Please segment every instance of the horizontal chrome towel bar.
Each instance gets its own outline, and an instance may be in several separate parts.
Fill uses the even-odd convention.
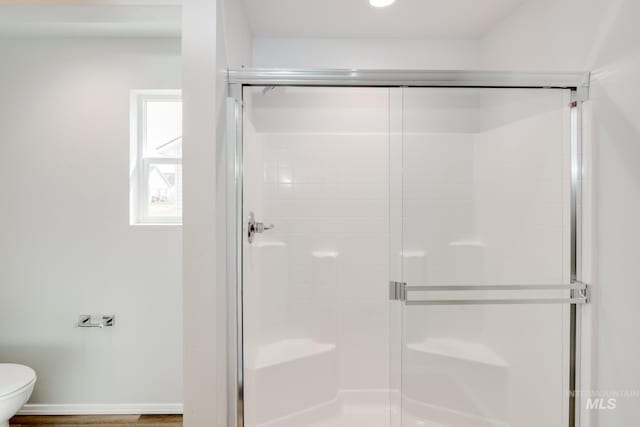
[[[406,306],[431,305],[496,305],[501,304],[505,305],[512,304],[584,304],[588,302],[587,298],[542,298],[536,299],[532,298],[514,299],[508,299],[453,299],[447,300],[443,299],[439,300],[425,300],[405,301]]]
[[[585,289],[586,284],[579,282],[575,282],[572,284],[565,285],[547,284],[520,284],[490,285],[406,285],[406,291],[471,291],[494,290],[580,290]]]
[[[425,305],[484,305],[507,304],[584,304],[590,302],[590,289],[588,285],[577,280],[570,284],[553,285],[545,284],[503,285],[408,285],[403,282],[390,282],[390,299],[402,301],[408,306]],[[412,300],[408,297],[410,292],[449,292],[454,291],[458,292],[481,291],[549,291],[552,290],[571,290],[569,298],[472,298],[464,298],[456,299],[446,298],[420,299]]]

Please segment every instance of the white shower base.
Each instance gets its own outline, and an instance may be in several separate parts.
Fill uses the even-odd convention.
[[[389,390],[343,390],[335,400],[261,424],[251,427],[387,427],[391,426],[400,427],[442,427],[446,426],[467,427],[508,427],[510,424],[503,421],[474,415],[420,402],[407,398],[403,399],[404,412],[401,418],[399,412],[399,408],[389,408]]]
[[[264,423],[254,427],[389,427],[390,414],[389,409],[389,390],[341,390],[335,399],[323,404]]]

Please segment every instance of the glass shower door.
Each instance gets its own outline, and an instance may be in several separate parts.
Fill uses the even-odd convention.
[[[243,427],[388,427],[388,350],[387,252],[389,104],[389,89],[364,87],[251,87],[244,88],[243,131],[243,355]]]
[[[390,151],[390,197],[391,397],[391,427],[436,426],[467,427],[509,426],[526,427],[561,427],[569,424],[571,304],[581,300],[571,281],[571,126],[570,91],[553,89],[405,88],[392,93]],[[394,133],[394,116],[400,117]]]

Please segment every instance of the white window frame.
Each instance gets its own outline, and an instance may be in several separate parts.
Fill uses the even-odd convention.
[[[182,166],[182,158],[152,157],[145,155],[146,137],[146,106],[149,101],[182,101],[182,94],[180,90],[131,90],[131,145],[130,152],[131,156],[130,165],[130,225],[182,225],[182,216],[149,216],[148,210],[149,188],[148,181],[150,164],[168,164]]]

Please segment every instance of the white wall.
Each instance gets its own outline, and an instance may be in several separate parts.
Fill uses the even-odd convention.
[[[640,317],[636,302],[640,297],[640,282],[636,269],[640,226],[637,221],[640,216],[640,126],[638,120],[640,113],[640,40],[637,24],[640,14],[640,3],[635,0],[547,0],[529,2],[495,29],[484,41],[484,66],[488,68],[555,70],[581,69],[593,71],[591,95],[586,105],[589,115],[587,158],[587,186],[593,190],[593,211],[592,226],[587,223],[587,232],[593,235],[593,253],[591,259],[587,256],[584,277],[594,285],[593,303],[586,311],[592,327],[592,348],[585,354],[583,361],[592,374],[592,383],[583,387],[609,392],[624,390],[638,390],[640,386],[640,370],[636,362],[640,357],[640,342],[637,338],[637,327]],[[605,427],[637,424],[640,420],[640,405],[637,397],[618,398],[616,410],[590,410],[591,425]]]
[[[224,214],[226,207],[224,200],[226,152],[224,148],[226,133],[225,127],[227,86],[225,81],[227,64],[239,67],[250,60],[250,38],[243,9],[239,1],[184,0],[183,5],[182,39],[183,43],[184,173],[184,196],[185,204],[183,252],[184,266],[184,376],[185,380],[184,421],[186,427],[198,427],[208,425],[225,426],[227,417],[234,416],[233,409],[227,413],[227,324],[225,236],[226,225]]]
[[[0,69],[0,128],[2,132],[0,170],[2,207],[0,217],[3,226],[0,241],[0,362],[24,363],[35,368],[39,378],[31,402],[38,404],[107,404],[119,407],[123,404],[180,404],[182,400],[182,349],[181,226],[129,226],[129,123],[130,89],[180,89],[180,47],[178,39],[3,39],[0,43],[2,62]],[[105,329],[74,329],[79,314],[116,314],[116,326]]]
[[[183,243],[184,282],[183,288],[184,328],[184,426],[224,425],[219,422],[224,415],[224,405],[219,405],[219,396],[224,390],[220,369],[225,349],[220,347],[219,336],[220,319],[216,281],[216,170],[217,166],[216,141],[217,94],[219,87],[217,56],[219,48],[218,33],[222,31],[218,20],[218,1],[198,0],[186,0],[183,5],[183,137],[184,196]]]
[[[420,40],[348,38],[343,39],[321,38],[268,38],[260,37],[253,40],[253,67],[291,68],[361,68],[384,69],[469,69],[478,68],[480,61],[480,42],[473,40]]]
[[[226,0],[223,2],[225,50],[226,60],[230,67],[239,68],[243,66],[247,67],[251,65],[252,42],[252,33],[246,15],[244,8],[244,1],[232,0]]]

